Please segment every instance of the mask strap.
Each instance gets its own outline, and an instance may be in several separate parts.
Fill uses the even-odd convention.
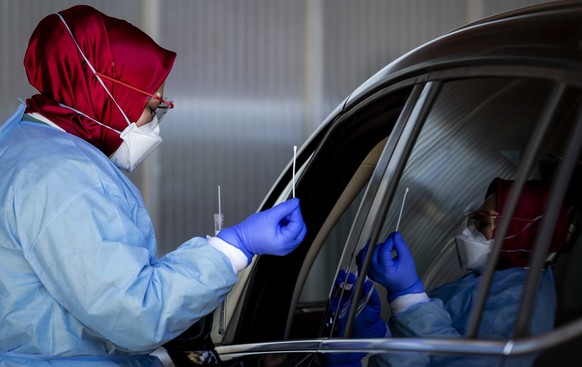
[[[122,114],[128,125],[131,125],[131,123],[126,115],[106,86],[103,81],[99,76],[94,68],[83,52],[76,40],[72,32],[69,27],[60,13],[55,13],[60,19],[63,23],[70,34],[78,50],[90,69],[113,101]],[[79,113],[93,121],[97,122],[95,119],[88,117],[85,113]],[[76,109],[68,108],[72,110],[78,112]],[[109,127],[101,123],[99,123],[103,126]],[[111,128],[113,131],[118,131],[112,128]]]
[[[104,127],[109,129],[121,135],[122,132],[118,131],[118,130],[111,127],[102,123],[80,111],[76,109],[71,107],[64,104],[59,103],[59,106],[70,110],[76,112],[76,113],[81,115]]]

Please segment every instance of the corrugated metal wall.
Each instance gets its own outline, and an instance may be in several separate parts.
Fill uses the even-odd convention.
[[[188,237],[213,233],[213,213],[217,211],[217,185],[221,186],[225,225],[234,224],[255,211],[273,182],[291,158],[293,145],[301,145],[323,118],[355,88],[380,68],[402,54],[430,39],[480,17],[542,1],[510,0],[358,0],[147,0],[101,1],[93,0],[84,2],[113,16],[125,19],[145,30],[165,47],[178,52],[178,59],[166,85],[166,93],[175,99],[176,107],[164,120],[162,134],[165,142],[131,177],[141,188],[155,223],[161,254],[172,250]],[[19,104],[17,98],[24,99],[35,92],[27,83],[22,62],[29,36],[40,19],[48,14],[75,5],[75,1],[1,0],[0,5],[0,66],[0,84],[4,93],[0,103],[5,119]]]

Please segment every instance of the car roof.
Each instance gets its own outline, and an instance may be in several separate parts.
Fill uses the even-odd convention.
[[[580,21],[582,17],[582,2],[574,1],[558,1],[524,8],[489,17],[463,26],[416,48],[387,65],[356,89],[346,100],[345,107],[356,103],[387,83],[392,84],[409,77],[460,66],[504,65],[557,67],[574,71],[582,71],[582,29]]]

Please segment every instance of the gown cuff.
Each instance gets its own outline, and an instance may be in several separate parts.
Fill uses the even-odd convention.
[[[425,291],[421,293],[413,293],[402,295],[394,299],[390,304],[393,314],[395,314],[407,311],[411,307],[420,303],[426,303],[430,301],[430,299]]]
[[[248,262],[248,257],[239,249],[231,245],[218,237],[213,237],[207,236],[207,240],[211,246],[224,254],[230,261],[234,272],[237,274],[241,271],[247,266]]]

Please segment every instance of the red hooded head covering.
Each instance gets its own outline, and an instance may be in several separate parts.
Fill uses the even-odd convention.
[[[38,25],[31,36],[24,60],[24,64],[30,84],[40,92],[27,100],[27,113],[37,112],[55,123],[66,131],[91,143],[109,156],[118,148],[122,141],[118,133],[68,109],[61,107],[59,103],[73,108],[118,131],[123,131],[128,124],[116,105],[86,62],[75,44],[75,40],[96,71],[149,93],[154,94],[166,79],[173,65],[176,54],[157,45],[148,35],[128,22],[108,16],[89,6],[79,5],[60,12],[71,31],[73,37],[56,13],[47,16]],[[132,123],[141,116],[146,103],[146,96],[122,85],[103,79],[106,86]]]
[[[528,266],[529,261],[547,204],[549,193],[549,187],[541,181],[532,180],[525,183],[508,228],[496,268],[503,269],[513,267],[524,267]],[[558,218],[550,247],[549,253],[560,253],[569,251],[567,240],[568,229],[570,222],[568,207],[563,204]],[[504,206],[508,197],[513,181],[495,178],[490,185],[486,197],[493,193],[497,193],[497,210],[501,218],[503,217]]]

